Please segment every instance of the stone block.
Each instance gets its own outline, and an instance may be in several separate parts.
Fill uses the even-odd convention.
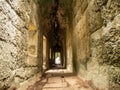
[[[103,6],[103,7],[101,11],[101,15],[104,20],[105,20],[105,24],[108,22],[112,21],[115,17],[116,16],[120,13],[120,7],[119,9],[120,3],[119,4],[120,0],[105,0],[108,2],[104,5]]]

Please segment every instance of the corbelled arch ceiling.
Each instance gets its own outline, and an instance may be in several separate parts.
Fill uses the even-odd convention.
[[[38,0],[38,1],[40,5],[41,19],[41,23],[40,23],[43,30],[44,35],[48,37],[49,41],[52,45],[50,46],[62,46],[62,42],[63,43],[65,39],[65,35],[66,29],[70,24],[71,26],[72,18],[72,1],[74,0]]]

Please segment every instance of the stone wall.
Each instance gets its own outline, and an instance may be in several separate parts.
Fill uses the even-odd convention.
[[[27,57],[28,59],[29,45],[29,41],[31,41],[27,39],[30,35],[29,29],[28,27],[31,17],[31,13],[34,13],[39,14],[33,10],[32,11],[30,0],[0,0],[0,90],[2,89],[7,90],[4,88],[7,88],[12,85],[14,84],[17,87],[19,87],[19,83],[20,83],[28,79],[36,74],[39,70],[37,65],[34,66],[34,63],[31,65],[28,64]],[[37,49],[36,51],[32,50],[33,54],[35,52],[37,53]],[[35,2],[33,2],[34,7],[36,6]],[[35,18],[33,23],[37,22]],[[33,48],[36,48],[38,46],[33,46]],[[38,38],[36,35],[35,39]],[[33,42],[31,43],[35,43],[37,42]],[[33,32],[36,34],[35,31]],[[37,57],[37,54],[36,55],[35,57]],[[31,40],[34,41],[34,39]],[[36,8],[35,10],[37,10]],[[30,25],[29,27],[31,27]],[[32,62],[31,60],[30,62]],[[27,64],[26,62],[27,61]]]
[[[88,2],[81,0],[77,0],[72,4],[74,4],[73,13],[73,33],[72,31],[73,35],[72,33],[73,41],[72,39],[73,43],[73,66],[75,67],[74,70],[79,74],[82,76],[82,74],[86,75],[87,65],[87,63],[89,59],[90,54],[89,51],[90,51],[89,48],[90,48],[89,43],[90,37],[89,39],[90,35],[89,37],[88,22],[87,23],[88,17],[87,19],[88,12],[86,10],[88,6]]]
[[[68,28],[66,30],[66,49],[65,47],[66,51],[66,64],[67,68],[66,66],[67,70],[68,70],[72,72],[73,72],[73,62],[72,61],[73,57],[72,53],[73,55],[72,50],[72,35],[70,31],[73,31]]]
[[[120,44],[119,46],[120,40],[120,3],[119,5],[120,0],[75,0],[73,6],[74,4],[73,30],[73,62],[75,67],[75,71],[77,71],[78,75],[86,80],[88,80],[95,90],[101,89],[110,90],[119,90],[120,86]]]
[[[120,4],[120,0],[75,0],[71,1],[66,0],[59,5],[64,4],[62,9],[65,9],[65,13],[66,17],[67,25],[65,23],[63,18],[59,20],[62,27],[66,27],[66,56],[68,69],[72,69],[72,59],[73,61],[74,71],[77,71],[78,76],[86,80],[90,83],[94,90],[99,90],[103,89],[108,90],[119,90],[120,86]],[[50,7],[48,7],[50,2],[53,6],[53,0],[46,1],[42,0],[44,2],[42,3],[38,0],[0,0],[0,90],[5,89],[13,85],[14,86],[19,87],[19,84],[27,80],[33,76],[37,73],[41,71],[42,73],[43,43],[43,30],[47,30],[44,32],[47,32],[48,26],[45,20],[47,16],[49,22],[49,13],[46,14],[46,10]],[[41,13],[45,17],[41,18],[39,13],[38,2],[35,1],[39,1],[40,5],[45,6],[47,4],[47,8],[40,8]],[[39,19],[44,20],[44,22],[40,23]],[[74,5],[71,8],[71,2]],[[73,7],[73,13],[72,9]]]

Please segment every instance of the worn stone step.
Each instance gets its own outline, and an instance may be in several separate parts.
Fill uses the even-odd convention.
[[[46,88],[63,88],[68,86],[66,82],[62,82],[64,83],[48,83],[43,87]]]
[[[41,90],[72,90],[74,89],[66,88],[44,88]]]

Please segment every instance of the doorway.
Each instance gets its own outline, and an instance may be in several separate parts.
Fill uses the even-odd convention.
[[[55,64],[57,65],[61,65],[61,53],[59,52],[55,52]]]

